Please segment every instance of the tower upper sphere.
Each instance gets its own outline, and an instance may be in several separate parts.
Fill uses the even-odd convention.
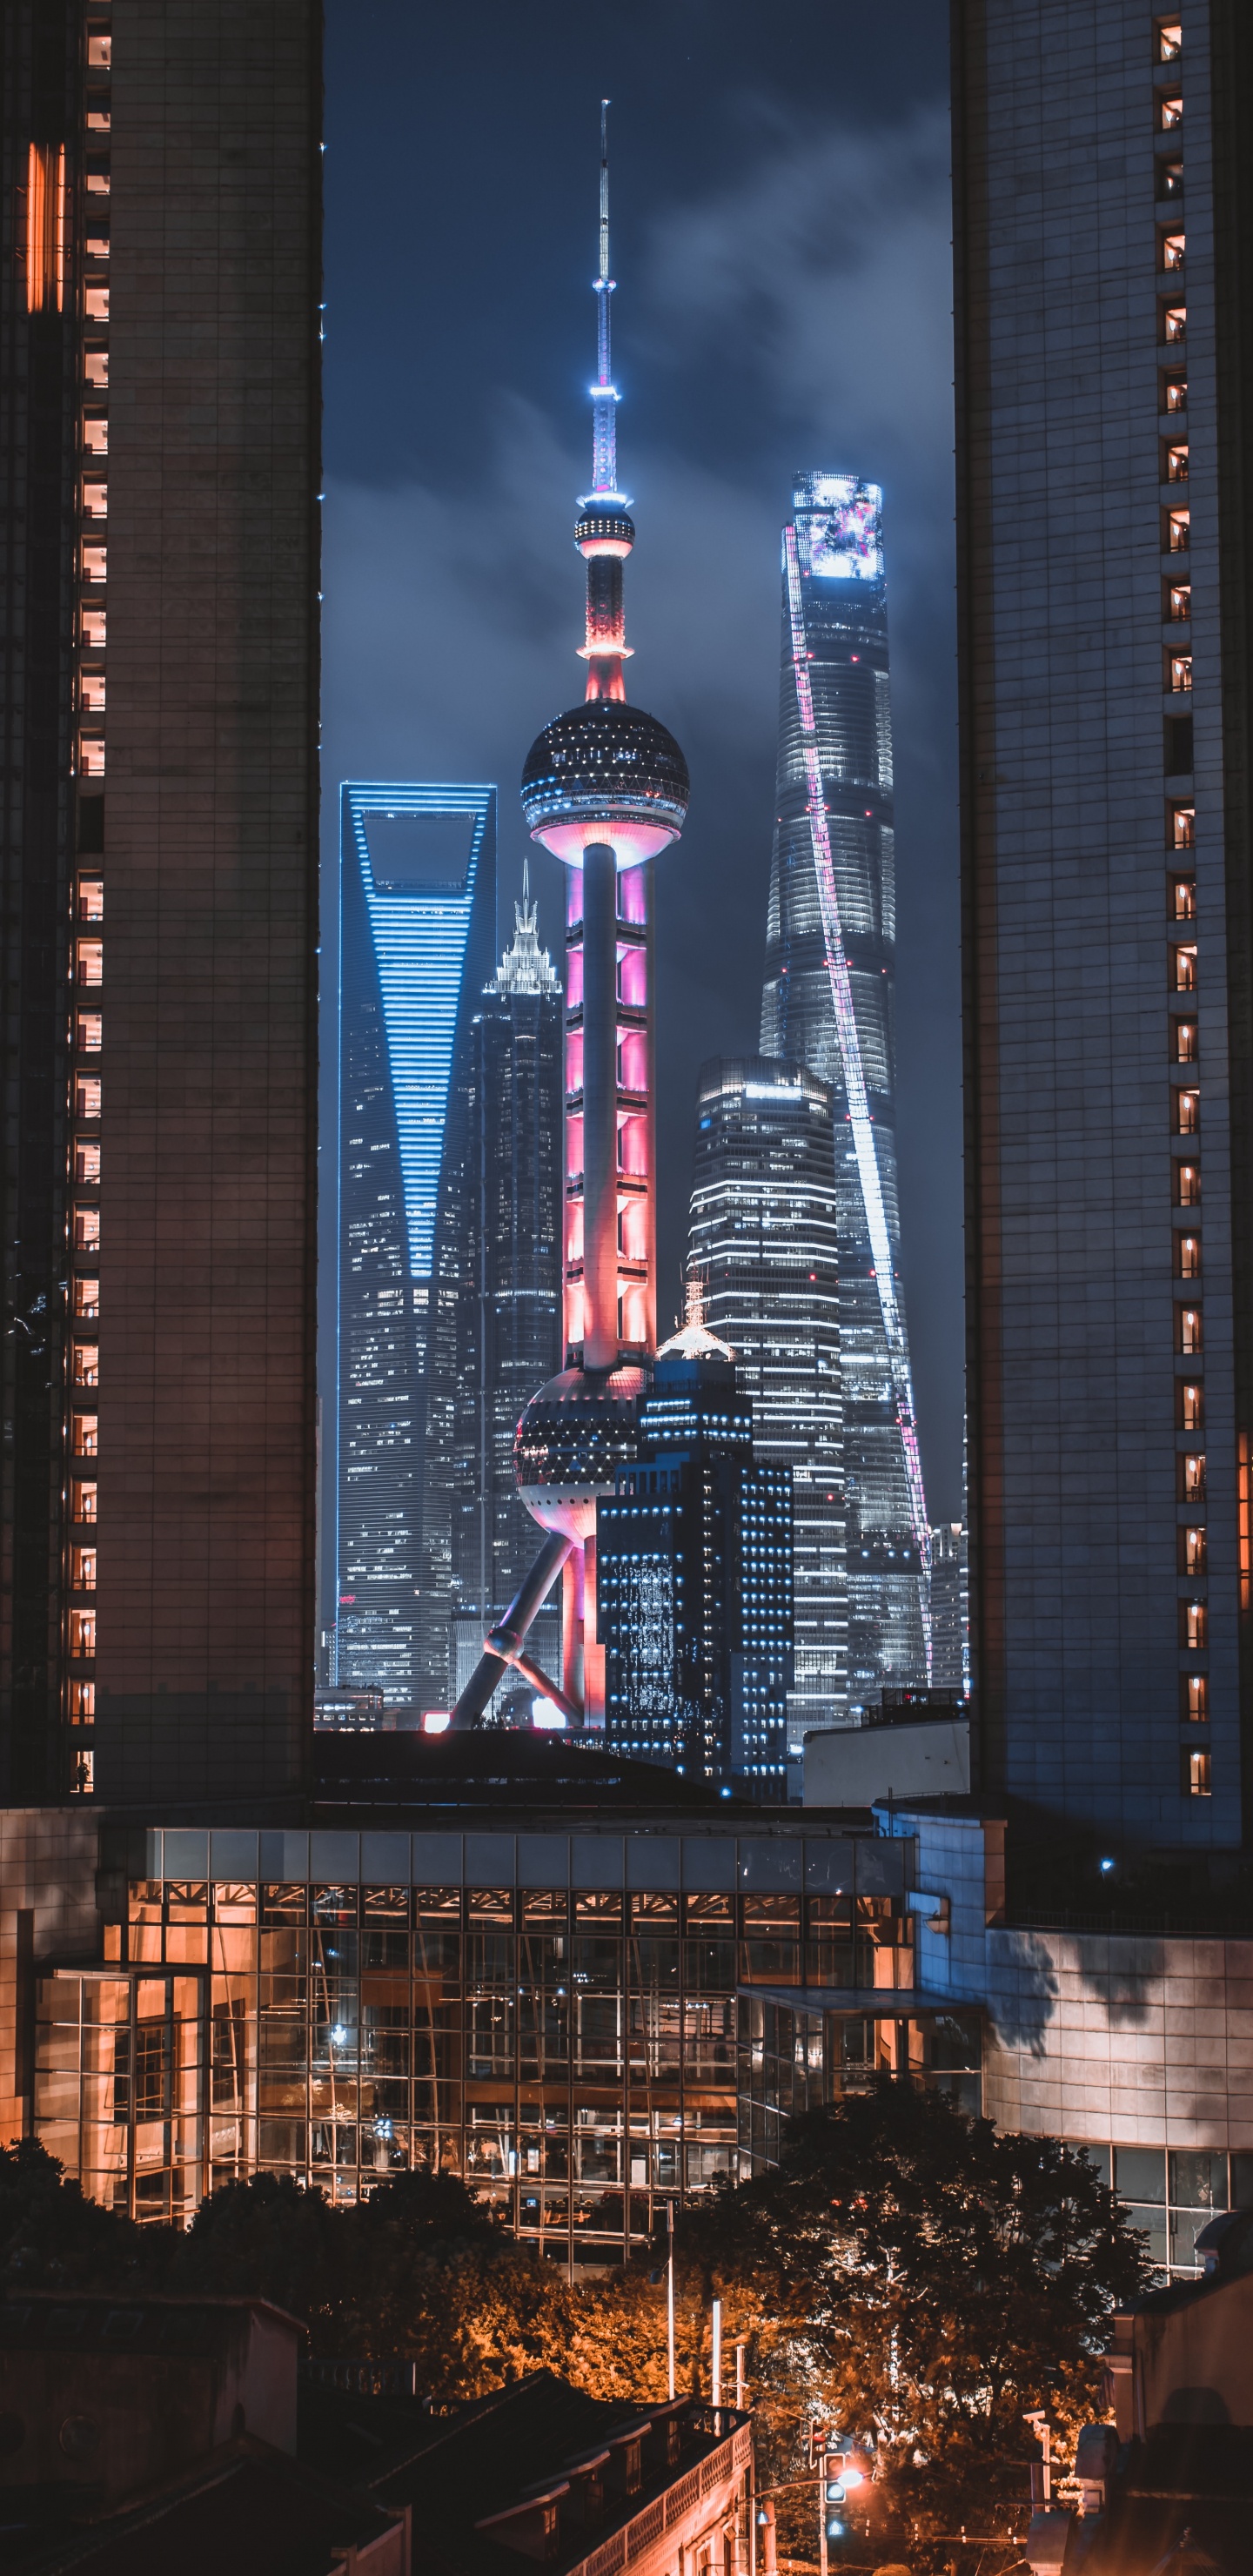
[[[576,705],[554,719],[533,743],[522,773],[522,804],[530,835],[559,856],[577,866],[588,843],[611,841],[622,869],[653,856],[681,834],[691,790],[687,765],[678,743],[659,719],[616,698],[593,698]]]

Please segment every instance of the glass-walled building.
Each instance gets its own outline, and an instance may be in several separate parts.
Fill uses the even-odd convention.
[[[457,1300],[451,1513],[451,1653],[448,1691],[454,1702],[479,1662],[485,1632],[507,1609],[536,1555],[536,1529],[518,1495],[513,1442],[525,1405],[561,1366],[563,1207],[563,992],[548,951],[539,944],[538,915],[524,872],[523,900],[515,906],[515,935],[478,1003],[459,1072],[458,1132],[468,1154],[464,1236],[466,1294]],[[530,1651],[554,1678],[560,1677],[560,1596],[542,1608],[530,1632]]]
[[[794,1677],[788,1695],[787,1754],[799,1760],[805,1731],[843,1718],[847,1700],[845,1568],[837,1204],[833,1176],[832,1095],[829,1086],[796,1063],[747,1058],[710,1060],[700,1072],[688,1249],[688,1273],[703,1284],[710,1327],[735,1351],[739,1385],[751,1403],[754,1458],[792,1471]]]
[[[259,2169],[291,2173],[351,2202],[386,2174],[419,2164],[462,2174],[490,2197],[522,2237],[563,2262],[613,2262],[664,2222],[664,2207],[737,2170],[737,2045],[742,1999],[839,1984],[854,2020],[888,2026],[915,2012],[909,1844],[848,1835],[817,1820],[761,1816],[748,1834],[661,1807],[641,1825],[583,1822],[572,1832],[541,1813],[502,1829],[437,1829],[118,1832],[103,1851],[104,1957],[39,1971],[35,2132],[95,2197],[146,2218],[186,2220],[204,2191]]]
[[[383,1689],[389,1704],[446,1691],[451,1578],[451,1503],[458,1292],[466,1262],[465,1152],[459,1119],[472,1013],[491,967],[495,936],[495,790],[489,786],[347,784],[342,792],[338,1323],[334,1489],[337,1515],[334,1683]]]
[[[834,1126],[848,1581],[848,1692],[851,1706],[864,1706],[883,1684],[927,1681],[925,1523],[900,1269],[894,1061],[895,905],[892,735],[881,489],[854,476],[810,472],[796,478],[792,518],[784,532],[779,745],[761,1032],[762,1054],[796,1059],[831,1088]]]
[[[701,1291],[689,1283],[687,1325],[660,1349],[639,1413],[639,1463],[619,1470],[613,1497],[601,1497],[597,1514],[598,1628],[606,1659],[605,1741],[632,1755],[675,1763],[691,1776],[736,1783],[758,1797],[782,1796],[786,1777],[786,1715],[794,1649],[791,1469],[754,1460],[752,1404],[738,1389],[736,1363],[701,1320]]]

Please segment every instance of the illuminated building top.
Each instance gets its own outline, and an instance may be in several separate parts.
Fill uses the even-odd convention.
[[[515,903],[515,936],[511,947],[504,954],[487,991],[495,995],[551,995],[560,991],[560,981],[547,949],[540,949],[537,930],[538,906],[529,900],[529,867],[524,863],[522,903]]]

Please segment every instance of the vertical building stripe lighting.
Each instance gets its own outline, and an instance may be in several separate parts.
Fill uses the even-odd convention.
[[[793,664],[806,775],[807,802],[826,953],[850,1121],[875,1268],[876,1284],[892,1371],[895,1405],[904,1458],[912,1523],[919,1552],[923,1622],[929,1674],[931,1662],[931,1629],[928,1586],[930,1543],[910,1375],[897,1299],[888,1230],[837,897],[808,666],[795,527],[783,531]]]

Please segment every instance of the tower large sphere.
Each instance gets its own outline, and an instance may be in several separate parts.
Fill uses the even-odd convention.
[[[684,754],[667,728],[651,715],[614,698],[587,699],[554,719],[533,743],[524,766],[521,791],[524,814],[531,836],[557,855],[577,866],[587,844],[603,840],[613,845],[620,869],[632,867],[656,854],[682,832],[691,786]]]
[[[641,1370],[627,1364],[603,1373],[568,1368],[550,1381],[528,1402],[515,1437],[515,1469],[520,1498],[534,1519],[545,1529],[560,1531],[581,1543],[594,1534],[597,1494],[613,1493],[617,1468],[634,1462],[637,1452],[637,1405],[645,1386]]]

